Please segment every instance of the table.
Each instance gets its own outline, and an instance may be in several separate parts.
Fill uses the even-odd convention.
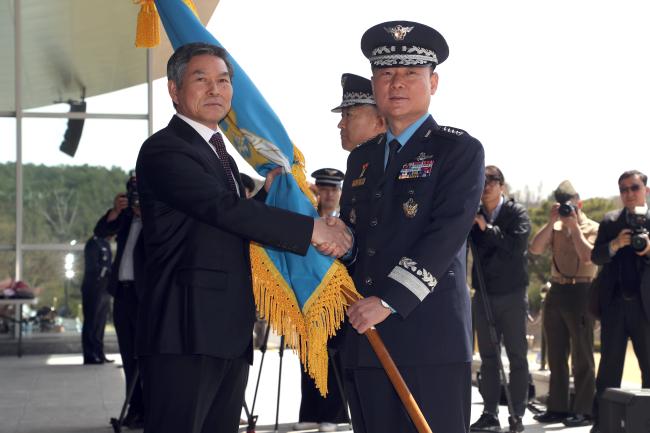
[[[0,298],[0,306],[15,306],[15,316],[14,318],[3,316],[17,325],[18,330],[17,353],[17,357],[22,357],[22,332],[23,324],[28,322],[22,316],[22,305],[26,304],[29,305],[33,305],[37,303],[37,298]]]

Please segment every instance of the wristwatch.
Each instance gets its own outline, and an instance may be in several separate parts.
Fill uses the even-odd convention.
[[[390,313],[395,313],[397,311],[394,309],[387,303],[382,299],[380,299],[381,305],[385,308],[390,310],[392,312]]]

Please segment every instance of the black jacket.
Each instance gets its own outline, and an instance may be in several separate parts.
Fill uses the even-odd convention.
[[[106,290],[111,273],[111,260],[112,254],[110,244],[104,237],[92,236],[86,243],[84,249],[84,273],[81,291],[102,291]]]
[[[603,220],[600,224],[598,234],[592,252],[592,262],[603,267],[597,279],[598,285],[598,299],[600,311],[605,311],[616,296],[620,296],[623,289],[635,292],[639,289],[642,302],[646,317],[650,319],[650,258],[637,256],[629,246],[619,249],[612,258],[609,254],[609,242],[616,238],[622,229],[627,228],[626,210],[616,210],[606,214]],[[639,288],[624,287],[626,281],[638,280]],[[635,276],[624,275],[624,269],[638,272]],[[646,228],[650,230],[650,218],[647,219]]]
[[[116,235],[117,248],[107,289],[109,293],[115,297],[123,296],[118,289],[119,268],[127,241],[133,217],[132,209],[128,208],[123,210],[115,220],[108,222],[107,219],[110,209],[100,218],[96,224],[94,231],[95,236],[104,238],[104,237]],[[142,230],[135,245],[133,254],[134,262],[134,282],[139,298],[144,287],[144,248],[142,240]]]
[[[488,294],[505,294],[526,291],[529,279],[527,258],[528,240],[531,230],[531,225],[526,209],[511,198],[504,202],[496,219],[490,228],[482,232],[476,223],[471,230],[471,238],[476,246]],[[474,261],[472,271],[472,281],[474,289],[480,290],[477,269],[477,261]],[[487,218],[482,205],[479,211]]]
[[[247,200],[228,189],[228,178],[216,155],[205,141],[189,124],[174,115],[168,126],[147,139],[140,150],[136,167],[143,222],[146,264],[146,286],[138,314],[137,344],[139,355],[160,354],[199,354],[229,359],[251,355],[252,328],[255,318],[249,254],[249,241],[254,241],[304,255],[310,244],[313,225],[312,218],[265,205],[256,200]],[[244,191],[234,159],[229,158],[241,195]]]

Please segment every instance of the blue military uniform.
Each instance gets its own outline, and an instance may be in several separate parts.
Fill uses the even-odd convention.
[[[420,116],[393,136],[390,101],[376,99],[379,110],[386,103],[389,131],[350,152],[341,201],[341,217],[355,232],[354,250],[343,259],[354,264],[349,268],[357,289],[364,297],[376,296],[394,312],[375,326],[433,432],[466,433],[469,427],[471,396],[471,309],[466,277],[465,242],[474,220],[484,185],[484,153],[480,142],[462,130],[438,125],[416,102],[404,101],[402,108]],[[354,433],[404,433],[416,431],[366,339],[347,324],[341,350],[345,371],[345,386],[350,404]],[[435,30],[422,24],[405,21],[380,23],[366,31],[361,41],[362,50],[374,69],[395,68],[387,74],[406,74],[402,68],[434,68],[449,56],[447,41]],[[404,88],[408,94],[408,78],[399,78],[390,84],[394,89]]]

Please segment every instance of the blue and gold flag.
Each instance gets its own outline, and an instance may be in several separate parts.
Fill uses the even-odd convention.
[[[311,246],[304,257],[251,243],[251,262],[255,300],[261,316],[268,319],[272,328],[285,337],[288,346],[298,350],[304,367],[324,395],[327,391],[327,371],[328,367],[327,340],[336,332],[344,318],[345,299],[341,292],[343,288],[354,291],[354,285],[345,268],[340,262],[321,254]],[[263,177],[276,166],[283,167],[283,174],[276,177],[266,200],[267,204],[317,218],[316,203],[306,181],[304,156],[293,144],[279,119],[251,80],[229,53],[234,72],[232,108],[220,127],[241,156]],[[188,43],[203,42],[222,46],[216,38],[206,30],[198,18],[196,10],[191,0],[154,0],[139,0],[141,8],[135,45],[149,47],[158,43],[159,36],[157,11],[174,49]]]

